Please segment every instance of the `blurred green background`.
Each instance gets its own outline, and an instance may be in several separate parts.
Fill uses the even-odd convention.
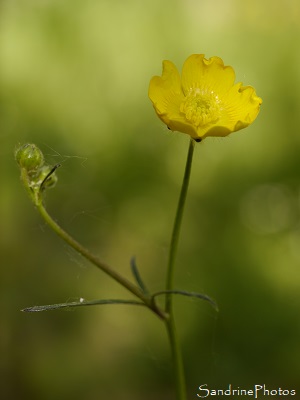
[[[168,342],[163,326],[157,318],[146,310],[121,306],[82,308],[73,312],[62,311],[32,314],[23,314],[19,310],[27,306],[56,303],[81,298],[128,298],[127,293],[71,250],[47,228],[35,211],[20,183],[18,169],[12,155],[17,143],[33,142],[43,150],[49,163],[62,163],[56,188],[47,192],[47,207],[54,217],[80,241],[130,278],[129,260],[135,254],[142,275],[152,291],[163,289],[171,229],[189,143],[186,135],[169,132],[157,118],[147,97],[148,84],[151,77],[160,74],[162,59],[173,60],[180,70],[185,59],[192,53],[205,53],[207,57],[217,55],[235,68],[237,80],[254,86],[263,100],[261,112],[252,126],[225,139],[208,138],[196,148],[189,193],[177,260],[176,287],[205,293],[217,300],[220,310],[218,314],[205,302],[176,297],[176,317],[183,348],[190,399],[196,398],[197,386],[207,383],[212,388],[226,387],[229,383],[249,390],[255,384],[299,390],[300,352],[300,158],[300,51],[300,5],[298,0],[225,0],[116,0],[112,1],[80,0],[1,0],[0,5],[0,136],[1,144],[0,249],[1,253],[0,292],[0,397],[4,399],[83,400],[110,399],[127,400],[174,399]]]

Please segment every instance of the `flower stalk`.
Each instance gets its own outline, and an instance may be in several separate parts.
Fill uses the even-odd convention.
[[[184,176],[175,217],[171,239],[167,272],[166,287],[165,310],[169,317],[165,321],[171,348],[172,358],[173,362],[176,387],[177,400],[186,400],[186,387],[184,371],[183,360],[176,328],[173,310],[173,299],[172,292],[174,289],[174,278],[175,262],[179,239],[182,220],[186,199],[189,184],[192,162],[195,144],[195,141],[191,138],[190,140],[186,164]]]
[[[177,208],[176,214],[173,227],[169,252],[168,266],[167,271],[166,290],[169,291],[174,289],[174,268],[177,251],[180,232],[185,203],[189,184],[192,162],[195,144],[195,140],[190,139],[185,171]],[[173,296],[171,294],[167,294],[166,297],[165,309],[167,313],[170,313],[172,309],[172,300]]]

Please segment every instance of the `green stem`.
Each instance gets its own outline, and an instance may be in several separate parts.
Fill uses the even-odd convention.
[[[44,207],[41,201],[36,204],[37,209],[44,220],[56,234],[62,238],[66,243],[92,263],[133,294],[137,297],[142,300],[145,305],[157,314],[160,318],[165,319],[165,313],[157,307],[154,301],[151,296],[144,294],[140,288],[121,275],[107,264],[91,253],[58,225],[52,218]]]
[[[144,300],[144,296],[137,286],[133,284],[114,270],[109,266],[92,254],[84,247],[78,242],[74,239],[55,222],[41,203],[36,207],[44,220],[57,235],[61,237],[64,241],[79,253],[92,263],[98,267],[107,274],[126,288],[135,295],[143,300]]]
[[[192,138],[190,141],[186,164],[184,176],[179,199],[175,218],[173,228],[170,247],[169,253],[169,257],[167,273],[166,290],[173,290],[174,274],[174,267],[178,244],[181,225],[187,193],[189,182],[192,163],[195,142]],[[166,294],[166,300],[165,309],[168,314],[172,309],[172,294]]]
[[[87,249],[78,242],[64,230],[61,227],[50,215],[45,208],[43,204],[43,190],[42,185],[33,185],[30,177],[28,173],[25,169],[21,168],[21,178],[30,197],[40,214],[44,220],[54,232],[76,251],[121,285],[138,298],[150,309],[162,319],[165,320],[167,317],[166,313],[156,305],[155,300],[151,295],[144,292],[137,286],[120,274],[114,269],[94,255]]]
[[[195,141],[191,138],[189,146],[184,176],[179,199],[172,234],[170,248],[166,284],[166,291],[172,291],[174,288],[174,268],[182,220],[189,182],[193,156]],[[175,379],[176,383],[176,388],[177,400],[186,400],[186,388],[184,372],[183,361],[173,314],[173,308],[172,293],[167,293],[166,296],[165,310],[169,317],[165,320],[171,348]]]
[[[171,349],[172,356],[172,360],[174,371],[175,386],[176,390],[176,396],[177,400],[186,400],[186,386],[184,369],[182,356],[175,323],[174,317],[172,312],[167,320],[165,320],[168,335]]]

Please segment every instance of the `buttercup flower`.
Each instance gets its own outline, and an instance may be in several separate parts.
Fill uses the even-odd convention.
[[[163,72],[161,77],[155,76],[151,79],[149,87],[149,97],[159,118],[165,123],[170,130],[182,132],[188,134],[198,142],[208,136],[226,136],[232,132],[245,128],[253,122],[258,114],[262,100],[257,96],[253,86],[244,86],[240,83],[234,84],[235,76],[233,68],[225,65],[220,57],[212,57],[207,60],[203,54],[195,54],[188,57],[183,66],[181,78],[174,64],[170,61],[163,61]]]

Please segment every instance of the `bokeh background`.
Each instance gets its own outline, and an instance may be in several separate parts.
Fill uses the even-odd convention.
[[[169,132],[157,118],[147,97],[149,78],[160,73],[162,59],[171,59],[179,68],[191,53],[205,53],[207,57],[217,55],[235,68],[237,80],[254,86],[263,100],[261,112],[253,126],[224,139],[210,137],[196,147],[190,187],[177,261],[176,287],[206,293],[218,301],[220,312],[216,313],[206,302],[176,297],[176,318],[182,344],[190,399],[196,398],[197,386],[207,383],[212,388],[226,388],[230,383],[237,387],[251,389],[254,384],[264,384],[273,389],[282,388],[299,390],[300,354],[300,130],[300,4],[298,0],[162,0],[116,0],[112,1],[90,0],[1,0],[0,5],[0,195],[1,264],[0,277],[0,397],[4,399],[83,400],[108,399],[129,400],[174,399],[169,349],[166,334],[160,321],[147,310],[122,306],[81,308],[73,312],[63,311],[29,314],[19,312],[24,307],[79,299],[128,298],[127,293],[70,249],[47,228],[34,209],[21,184],[13,153],[17,143],[34,142],[42,149],[49,163],[62,163],[56,188],[47,192],[47,207],[56,219],[82,243],[130,278],[129,260],[135,255],[144,280],[153,291],[163,290],[170,235],[188,147],[188,136]]]

